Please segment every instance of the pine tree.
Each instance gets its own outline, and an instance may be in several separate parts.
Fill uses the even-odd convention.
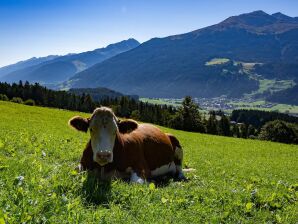
[[[196,104],[194,102],[190,96],[186,96],[183,101],[182,103],[182,107],[180,107],[174,119],[177,119],[177,121],[172,121],[172,123],[177,125],[177,122],[181,120],[182,118],[182,124],[183,130],[190,131],[205,132],[205,128],[201,120],[201,117],[199,111],[199,106]]]
[[[248,128],[246,124],[241,124],[240,127],[240,137],[243,138],[247,138],[248,134]]]
[[[248,137],[253,136],[255,136],[255,132],[256,134],[255,129],[252,125],[249,125],[248,127],[248,131],[247,135]]]
[[[216,116],[214,112],[215,111],[209,113],[209,117],[206,123],[206,132],[209,134],[217,135],[218,134],[217,129],[217,125]]]
[[[218,123],[218,133],[221,135],[226,136],[230,136],[231,132],[230,131],[230,122],[228,118],[223,114],[219,122]]]
[[[240,138],[240,133],[239,128],[237,124],[236,124],[232,126],[232,135],[235,137]]]

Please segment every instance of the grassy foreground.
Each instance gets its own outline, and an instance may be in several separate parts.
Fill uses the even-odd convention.
[[[230,223],[298,223],[298,146],[252,140],[247,140],[184,132],[162,128],[166,131],[175,134],[180,140],[185,151],[185,164],[197,170],[187,175],[191,181],[185,182],[169,182],[162,186],[148,185],[133,185],[120,181],[115,181],[111,183],[98,183],[85,173],[78,173],[74,171],[88,138],[87,134],[77,132],[67,126],[68,119],[79,113],[53,109],[27,106],[0,101],[0,223],[139,223],[217,223],[221,222]]]

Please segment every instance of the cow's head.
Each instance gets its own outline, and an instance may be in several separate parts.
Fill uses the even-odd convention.
[[[113,150],[117,133],[118,133],[117,119],[115,115],[111,109],[106,107],[100,107],[95,109],[93,113],[90,118],[85,118],[78,116],[73,117],[69,120],[69,124],[76,129],[80,131],[86,132],[90,129],[91,140],[91,144],[93,152],[93,160],[99,164],[99,165],[103,166],[113,161]]]

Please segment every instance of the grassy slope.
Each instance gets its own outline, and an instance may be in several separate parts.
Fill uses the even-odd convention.
[[[298,146],[206,135],[167,129],[163,129],[176,135],[180,140],[185,150],[185,163],[197,170],[187,175],[190,179],[188,183],[170,182],[165,186],[155,187],[151,185],[131,185],[120,181],[116,181],[109,184],[96,183],[84,173],[79,175],[73,169],[77,164],[85,144],[88,138],[87,134],[77,132],[67,126],[68,119],[78,113],[53,109],[26,106],[0,101],[0,222],[4,219],[10,223],[32,222],[67,223],[145,223],[167,223],[238,222],[251,223],[272,222],[293,223],[297,221],[298,208],[297,203],[298,191]],[[15,178],[23,175],[24,181]]]
[[[181,106],[182,100],[183,99],[171,99],[157,98],[151,99],[153,98],[146,98],[142,97],[141,99],[140,97],[140,101],[147,103],[161,105],[169,105],[174,106],[178,107],[176,106]]]
[[[230,59],[224,58],[215,58],[205,63],[206,66],[219,65],[224,64],[230,61]]]
[[[297,114],[298,112],[298,106],[293,105],[281,104],[277,104],[274,106],[270,108],[264,108],[264,106],[266,103],[266,101],[262,100],[261,100],[250,103],[244,102],[245,101],[235,102],[231,102],[230,104],[238,107],[235,109],[252,109],[256,110],[273,111],[277,111],[281,113],[293,113]],[[230,111],[228,112],[233,112],[231,111]]]

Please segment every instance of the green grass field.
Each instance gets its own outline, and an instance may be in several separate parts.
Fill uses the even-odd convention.
[[[266,101],[262,100],[260,100],[253,102],[249,103],[244,101],[236,102],[234,102],[228,103],[235,106],[235,109],[252,109],[257,110],[272,111],[276,111],[282,113],[298,114],[298,106],[294,105],[282,104],[277,104],[269,108],[265,108]],[[227,112],[232,112],[231,110]]]
[[[77,173],[74,169],[77,165],[83,149],[88,139],[88,135],[71,129],[67,124],[68,119],[80,113],[54,109],[27,106],[0,101],[0,223],[184,223],[298,223],[298,147],[294,145],[288,145],[275,143],[215,136],[173,130],[161,128],[166,131],[175,134],[180,140],[185,151],[185,164],[197,170],[187,174],[189,182],[176,182],[170,181],[161,185],[132,185],[119,180],[111,183],[99,183],[85,173]]]
[[[263,94],[265,91],[276,92],[290,88],[293,88],[291,87],[295,86],[295,82],[292,80],[279,80],[279,81],[274,79],[270,80],[271,79],[259,79],[259,89],[248,94],[244,94],[247,96],[253,96],[257,94]]]
[[[183,99],[173,99],[157,98],[145,98],[143,97],[139,99],[141,101],[147,103],[161,105],[169,105],[177,107],[182,105],[182,103]]]

